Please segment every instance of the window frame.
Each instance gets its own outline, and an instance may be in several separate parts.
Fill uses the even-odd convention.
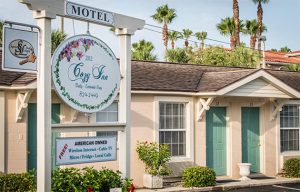
[[[168,132],[171,134],[170,142],[165,144],[175,145],[177,144],[178,146],[179,147],[180,144],[186,145],[186,122],[185,124],[186,118],[186,103],[180,102],[159,102],[159,127],[159,137],[160,137],[162,132]],[[176,105],[182,107],[182,114],[177,113],[179,114],[176,115],[172,114],[167,114],[167,105],[171,105],[172,107],[171,109],[173,113],[174,111],[174,105]],[[173,138],[172,136],[173,132],[177,132],[178,134],[178,139],[177,143],[175,143],[172,142]],[[184,139],[184,143],[180,143],[179,139],[180,132],[184,132],[185,137]],[[178,118],[177,124],[178,122],[178,127],[181,127],[182,124],[182,128],[175,128],[173,118],[176,117]],[[168,116],[171,120],[171,127],[173,128],[167,128],[167,122]],[[186,147],[184,147],[184,155],[182,155],[172,156],[177,158],[180,157],[185,157],[186,155]],[[164,128],[161,128],[161,117],[163,117],[164,123],[163,121]],[[161,114],[161,105],[163,105],[165,114]],[[177,153],[179,153],[180,149],[178,147],[178,149]],[[172,147],[171,149],[171,154],[172,152]],[[181,124],[180,121],[180,120],[182,120]],[[179,107],[178,110],[180,110]]]
[[[289,101],[291,102],[285,102],[282,108],[285,106],[297,106],[298,110],[299,126],[297,127],[282,127],[281,124],[282,124],[281,119],[282,119],[281,114],[281,110],[279,113],[279,150],[281,154],[292,153],[300,153],[300,104],[299,100],[298,102],[293,101],[295,102]],[[298,130],[298,150],[288,150],[282,151],[282,150],[281,141],[282,143],[281,136],[282,136],[281,131],[284,130]]]
[[[98,124],[96,123],[101,123],[105,122],[106,123],[115,122],[119,122],[119,102],[117,101],[115,101],[111,103],[112,104],[103,110],[105,111],[101,111],[95,112],[95,123]],[[115,121],[97,121],[97,113],[104,113],[106,114],[106,118],[108,119],[108,115],[111,114],[116,114],[116,116],[117,120]],[[114,104],[118,105],[115,107],[117,107],[116,111],[107,111],[107,108],[111,106],[112,105]]]
[[[97,117],[96,117],[98,112],[95,112],[91,114],[90,118],[90,122],[96,124],[101,122],[97,122]],[[115,122],[119,122],[119,109],[120,109],[119,105],[119,101],[118,97],[111,103],[114,104],[112,103],[117,103],[117,121],[112,121]],[[97,136],[97,132],[99,131],[95,131],[91,132],[88,132],[88,136],[92,136],[96,137]],[[117,137],[118,137],[118,131],[117,133]],[[118,139],[117,138],[117,143],[118,143]],[[111,121],[106,121],[109,122]]]
[[[193,161],[194,157],[194,131],[193,110],[193,98],[191,97],[185,97],[155,96],[154,99],[154,125],[155,129],[154,134],[154,141],[158,143],[159,143],[159,134],[160,130],[159,127],[160,115],[159,104],[162,103],[181,103],[185,104],[185,120],[184,120],[186,136],[185,140],[186,142],[186,155],[184,156],[175,156],[171,157],[171,162]]]

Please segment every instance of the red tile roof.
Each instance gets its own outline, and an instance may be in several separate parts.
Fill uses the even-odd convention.
[[[283,65],[286,64],[300,64],[300,58],[294,56],[300,56],[300,50],[295,51],[291,52],[273,52],[269,50],[268,50],[264,53],[266,53],[265,58],[266,56],[266,61],[273,62],[282,63]],[[229,48],[224,48],[225,52],[229,52],[233,49]]]
[[[287,55],[298,53],[300,53],[300,51],[287,53],[280,52],[276,52],[266,51],[266,61],[273,62],[281,63],[286,64],[300,64],[300,58],[289,56]]]

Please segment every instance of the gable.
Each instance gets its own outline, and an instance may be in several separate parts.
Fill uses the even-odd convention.
[[[257,78],[259,79],[255,79],[239,87],[225,94],[227,96],[240,96],[263,97],[286,98],[290,98],[292,97],[277,88],[270,83],[266,81],[262,78]]]

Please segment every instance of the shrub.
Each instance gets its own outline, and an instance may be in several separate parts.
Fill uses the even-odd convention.
[[[117,171],[115,172],[109,169],[103,168],[105,169],[100,170],[99,173],[99,179],[101,180],[102,186],[101,192],[109,192],[109,189],[112,188],[121,188],[123,183],[123,181],[121,177],[121,172]]]
[[[100,176],[99,171],[91,167],[86,167],[81,170],[83,170],[82,177],[83,177],[82,181],[82,185],[84,189],[93,188],[94,191],[100,191],[102,188],[102,182],[99,181]]]
[[[171,158],[171,153],[170,155],[169,147],[166,145],[158,145],[157,143],[139,142],[136,150],[138,154],[138,158],[142,161],[144,162],[145,166],[146,172],[154,176],[157,175],[168,175],[172,172],[171,171],[167,165],[167,162],[169,162]]]
[[[287,177],[295,177],[299,178],[300,176],[300,159],[296,158],[292,158],[290,159],[289,159],[284,162],[283,171],[283,175]]]
[[[25,192],[23,191],[31,192],[36,191],[36,185],[35,176],[35,172],[33,171],[31,171],[27,173],[15,174],[17,173],[5,174],[1,173],[0,176],[0,191],[15,192]]]
[[[52,187],[52,191],[59,192],[69,191],[70,192],[85,191],[82,189],[84,189],[82,185],[83,177],[81,171],[80,173],[80,169],[74,168],[67,168],[63,169],[59,168],[55,170],[53,170],[52,175],[52,181],[51,183]]]
[[[120,171],[115,171],[105,168],[98,171],[92,167],[86,167],[81,170],[76,168],[57,169],[53,171],[52,176],[52,192],[61,192],[65,191],[72,192],[77,192],[85,191],[89,188],[92,188],[94,192],[109,192],[110,188],[122,188],[122,191],[125,192],[127,191],[131,184],[131,180],[127,178],[122,179]]]
[[[216,176],[215,171],[207,167],[195,166],[193,167],[191,167],[184,170],[183,175],[183,186],[186,187],[201,187],[214,186],[216,183]]]

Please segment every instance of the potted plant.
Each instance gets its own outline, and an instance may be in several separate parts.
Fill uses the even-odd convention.
[[[150,142],[150,143],[146,141],[147,142],[138,142],[137,149],[136,149],[138,156],[139,159],[144,162],[145,166],[145,171],[146,173],[143,177],[143,183],[144,187],[153,189],[156,188],[162,188],[163,186],[163,181],[162,176],[169,175],[171,172],[170,168],[167,165],[171,158],[171,153],[170,155],[169,147],[166,145],[158,145],[160,144]]]

